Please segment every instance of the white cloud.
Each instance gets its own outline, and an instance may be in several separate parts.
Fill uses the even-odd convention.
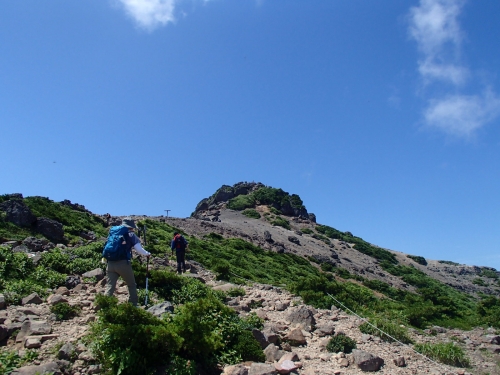
[[[458,19],[466,0],[420,0],[419,6],[410,8],[410,18],[409,31],[411,36],[417,43],[421,56],[418,62],[418,70],[425,85],[444,83],[450,84],[439,89],[452,89],[453,93],[440,98],[435,97],[429,99],[429,105],[424,112],[424,118],[427,125],[441,130],[446,133],[461,137],[468,137],[500,114],[500,99],[489,89],[482,95],[461,95],[457,90],[466,84],[471,75],[469,69],[463,65],[460,59],[460,50],[463,34]]]
[[[419,62],[419,71],[423,77],[429,80],[437,79],[442,80],[447,80],[454,84],[459,84],[465,81],[467,73],[467,69],[463,67],[457,66],[460,46],[462,38],[462,33],[457,19],[464,4],[464,0],[421,0],[419,7],[413,7],[410,11],[410,34],[416,41],[419,49],[423,56]]]
[[[175,21],[174,11],[177,0],[118,0],[122,5],[128,14],[136,21],[138,25],[146,29],[151,30],[159,26],[162,26]]]
[[[430,105],[425,112],[425,119],[429,126],[436,127],[449,134],[458,136],[467,137],[471,136],[476,130],[480,128],[500,114],[500,98],[488,90],[482,96],[476,95],[472,96],[460,95],[454,95],[443,99],[431,100]]]

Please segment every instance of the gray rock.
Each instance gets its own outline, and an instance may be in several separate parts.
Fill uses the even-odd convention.
[[[75,288],[75,287],[81,283],[80,278],[77,276],[67,276],[66,279],[65,284],[66,288],[71,289]]]
[[[61,303],[67,303],[68,301],[63,295],[59,294],[54,294],[50,296],[49,296],[47,300],[47,302],[51,305],[55,305]]]
[[[287,319],[290,323],[298,323],[302,325],[306,331],[310,332],[313,329],[316,322],[315,320],[313,311],[309,308],[305,306],[300,306],[288,314]]]
[[[41,239],[34,237],[28,237],[23,240],[23,245],[27,247],[30,250],[34,252],[38,252],[52,249],[56,246],[54,244],[45,239]]]
[[[254,362],[255,363],[252,363],[248,372],[248,375],[275,375],[278,373],[277,372],[274,366],[272,365],[262,363],[258,363]]]
[[[60,375],[62,374],[57,363],[55,362],[51,362],[36,366],[25,366],[11,372],[11,375],[44,375],[49,374],[56,375]]]
[[[52,328],[50,324],[46,321],[41,321],[33,320],[28,322],[30,322],[29,333],[29,335],[37,335],[50,334],[52,330]]]
[[[305,345],[307,342],[305,337],[300,327],[299,327],[292,329],[290,332],[285,335],[284,340],[291,344],[295,346],[300,345]]]
[[[253,336],[260,345],[262,349],[264,349],[270,344],[263,333],[259,330],[255,328],[253,329],[252,330],[252,334]]]
[[[266,362],[271,362],[271,363],[279,360],[285,353],[284,351],[280,350],[277,346],[273,344],[269,344],[264,350],[264,353],[266,357]]]
[[[67,342],[60,348],[57,354],[57,358],[59,359],[66,360],[70,360],[70,359],[73,354],[75,350],[74,346],[69,342]]]
[[[352,352],[354,359],[354,363],[363,371],[371,372],[374,371],[378,371],[384,363],[383,359],[377,356],[375,356],[367,352],[362,350],[354,349]]]
[[[496,345],[500,345],[500,336],[496,335],[492,335],[490,334],[483,337],[483,342]]]
[[[248,375],[248,370],[244,365],[240,364],[238,365],[226,366],[228,367],[224,368],[224,371],[222,375]]]
[[[39,304],[43,303],[43,301],[36,292],[31,294],[30,295],[23,298],[22,299],[21,303],[22,305],[31,304]]]
[[[97,281],[101,280],[105,275],[105,272],[100,268],[96,268],[96,269],[86,272],[83,275],[82,273],[82,277],[86,278],[90,278],[95,277]]]
[[[297,237],[293,236],[288,236],[288,241],[289,241],[295,244],[300,245],[300,241]]]
[[[396,357],[398,358],[393,359],[394,364],[398,367],[405,367],[406,365],[405,358],[402,356]]]
[[[36,222],[36,230],[47,238],[53,241],[58,242],[63,241],[64,237],[64,230],[62,224],[54,220],[42,217],[39,217]]]
[[[309,213],[308,216],[308,218],[311,222],[316,223],[316,215],[313,213]]]
[[[319,324],[316,328],[316,331],[315,331],[318,336],[321,337],[328,335],[332,335],[335,331],[335,325],[332,323],[328,323],[320,325]]]
[[[41,339],[37,337],[29,337],[31,338],[27,338],[24,345],[26,349],[32,349],[41,347],[42,345]]]
[[[272,243],[274,242],[273,240],[270,232],[266,230],[264,233],[264,238],[266,242]]]
[[[0,342],[9,336],[9,331],[7,327],[3,325],[0,325]]]
[[[6,213],[6,220],[13,223],[18,226],[25,227],[30,227],[37,220],[29,208],[22,199],[10,199],[0,204],[0,210],[5,211]]]
[[[17,253],[29,253],[30,251],[30,250],[26,245],[22,244],[23,245],[19,245],[12,248],[12,252]]]
[[[171,302],[166,301],[161,303],[160,303],[153,306],[147,309],[147,311],[160,318],[163,314],[168,313],[173,313],[174,311],[174,307]]]
[[[5,296],[2,294],[0,294],[0,310],[6,308]]]

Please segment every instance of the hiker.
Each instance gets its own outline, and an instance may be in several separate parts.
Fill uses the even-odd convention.
[[[149,257],[150,253],[143,248],[139,239],[133,231],[137,228],[133,219],[127,217],[122,220],[121,226],[113,227],[110,230],[110,234],[102,255],[107,259],[107,282],[105,295],[112,296],[115,290],[117,280],[120,275],[128,286],[129,294],[129,302],[136,306],[138,302],[137,290],[133,271],[131,263],[132,253],[132,248],[139,254]],[[111,243],[114,238],[118,238],[118,248],[112,249]]]
[[[106,227],[109,227],[111,218],[111,216],[108,212],[105,216],[106,220]]]
[[[175,249],[177,261],[177,273],[180,274],[183,272],[186,273],[185,255],[188,243],[186,239],[182,235],[175,231],[174,236],[171,242],[171,246],[172,254],[173,255]]]

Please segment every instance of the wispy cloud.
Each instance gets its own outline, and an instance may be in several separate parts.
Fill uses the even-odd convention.
[[[139,26],[148,30],[152,30],[160,26],[162,26],[175,21],[174,12],[177,0],[117,0],[124,8],[127,13]]]
[[[418,71],[426,87],[432,84],[448,85],[439,88],[453,90],[453,94],[449,94],[442,97],[429,97],[429,104],[424,113],[424,118],[427,124],[454,136],[468,137],[500,114],[500,100],[491,90],[487,89],[484,94],[468,95],[457,93],[458,89],[463,89],[471,75],[470,71],[461,61],[461,46],[463,39],[463,33],[458,20],[465,4],[465,0],[420,0],[419,6],[411,8],[409,31],[411,36],[416,42],[421,55],[418,64]]]
[[[482,96],[476,95],[471,96],[463,95],[454,95],[435,100],[431,100],[429,107],[425,110],[425,119],[428,124],[438,128],[450,134],[460,136],[469,137],[477,130],[500,114],[500,98],[488,90]]]

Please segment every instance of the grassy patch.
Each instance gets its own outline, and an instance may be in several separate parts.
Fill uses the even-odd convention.
[[[417,263],[421,265],[427,266],[428,263],[427,262],[425,258],[421,256],[407,255],[407,257],[413,260]]]
[[[414,349],[424,355],[430,358],[445,364],[460,367],[470,367],[470,360],[466,356],[464,350],[459,346],[452,342],[448,343],[438,343],[434,344],[428,343],[419,343],[415,344]]]
[[[382,333],[371,325],[366,322],[359,326],[359,328],[362,333],[374,335],[379,336],[383,340],[389,342],[393,342],[395,339],[406,344],[413,343],[413,341],[409,335],[407,328],[403,327],[396,321],[390,321],[386,319],[371,319],[371,323],[379,329],[385,333]]]
[[[356,342],[349,337],[343,334],[338,334],[330,339],[326,346],[327,351],[335,353],[342,352],[347,353],[351,353],[356,347]]]
[[[246,209],[241,213],[244,215],[250,218],[257,219],[259,219],[261,216],[259,212],[254,209]]]
[[[271,224],[275,226],[279,226],[284,228],[290,230],[291,228],[289,221],[281,217],[276,217],[275,219],[271,221]]]

